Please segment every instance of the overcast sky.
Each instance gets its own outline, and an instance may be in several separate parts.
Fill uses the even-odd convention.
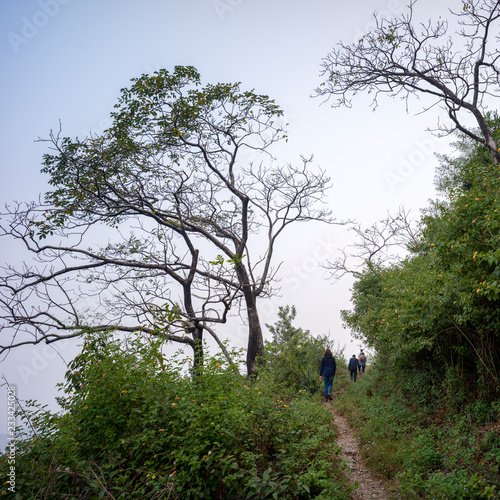
[[[319,75],[321,60],[337,41],[352,42],[370,29],[374,10],[389,17],[405,11],[406,1],[394,0],[307,0],[4,0],[0,9],[1,98],[0,165],[1,170],[0,199],[2,206],[9,202],[33,200],[46,190],[46,178],[40,174],[40,163],[47,144],[34,141],[62,125],[64,135],[82,137],[91,132],[97,133],[109,125],[108,116],[122,88],[128,85],[131,78],[163,68],[172,70],[175,65],[194,65],[205,83],[242,81],[242,87],[271,96],[284,109],[289,132],[288,145],[280,149],[280,160],[294,162],[302,155],[314,154],[314,164],[326,169],[333,181],[328,201],[338,219],[354,218],[368,225],[403,205],[418,211],[434,196],[433,179],[436,162],[433,152],[447,152],[447,141],[435,139],[425,128],[436,126],[436,115],[418,115],[420,104],[415,101],[408,115],[403,103],[383,98],[377,111],[369,109],[370,96],[360,96],[351,109],[334,110],[311,95],[321,81]],[[292,226],[277,249],[276,260],[283,260],[281,296],[260,305],[262,323],[274,323],[279,305],[294,304],[298,310],[297,325],[318,334],[329,334],[338,344],[347,346],[348,356],[360,347],[342,327],[339,311],[349,307],[349,278],[335,285],[325,280],[320,264],[348,242],[348,235],[336,226]],[[51,405],[55,384],[64,380],[65,364],[76,352],[76,346],[58,346],[62,358],[46,346],[20,348],[3,361],[0,370],[11,384],[17,384],[20,400],[34,398]],[[444,13],[446,5],[461,5],[459,0],[449,0],[436,6],[434,0],[419,0],[416,8],[423,19]],[[17,263],[17,250],[5,241],[0,241],[1,262]],[[226,335],[234,345],[246,345],[243,330],[236,328]],[[0,413],[0,434],[6,427],[6,417]]]

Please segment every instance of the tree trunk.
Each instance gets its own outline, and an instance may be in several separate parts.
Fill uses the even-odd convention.
[[[488,142],[488,148],[489,148],[493,163],[496,165],[500,164],[500,154],[498,150],[498,148],[493,138],[490,133],[490,135],[487,140]]]
[[[193,377],[198,377],[202,375],[204,361],[203,338],[203,333],[204,327],[198,322],[196,322],[193,331],[192,329],[193,342],[192,346],[194,351],[193,362]]]
[[[500,154],[498,150],[498,146],[488,125],[485,118],[481,112],[476,108],[474,108],[471,110],[474,115],[484,138],[484,143],[489,150],[493,163],[496,165],[500,164]]]
[[[256,305],[256,299],[252,293],[252,297],[247,300],[247,311],[249,327],[249,331],[247,353],[247,377],[255,377],[257,374],[256,357],[264,355],[264,349],[263,336],[259,317]]]
[[[264,355],[264,347],[262,330],[256,304],[256,295],[245,267],[241,262],[236,264],[236,270],[239,281],[242,287],[247,313],[249,329],[247,351],[247,377],[253,377],[257,375],[256,358]]]

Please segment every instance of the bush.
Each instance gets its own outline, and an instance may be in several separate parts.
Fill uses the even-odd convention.
[[[217,356],[207,359],[203,374],[193,378],[183,375],[186,359],[179,355],[168,361],[161,355],[161,342],[136,337],[129,341],[127,350],[109,335],[86,339],[82,352],[72,363],[59,399],[63,411],[54,415],[32,402],[24,414],[24,427],[18,429],[16,487],[24,498],[59,496],[74,499],[126,498],[185,499],[316,498],[326,494],[326,498],[348,499],[348,493],[336,454],[323,444],[334,441],[334,434],[329,415],[305,392],[298,392],[293,398],[277,393],[262,380],[250,382],[239,375],[236,369]],[[0,457],[0,474],[3,479],[7,473],[7,456]],[[36,434],[26,432],[32,425]]]
[[[466,404],[458,409],[450,399],[451,390],[442,390],[439,398],[438,385],[431,386],[432,381],[420,376],[410,382],[409,375],[399,372],[393,375],[387,365],[382,368],[376,365],[355,384],[349,384],[347,390],[339,397],[338,407],[348,418],[357,431],[360,441],[362,453],[370,467],[391,481],[393,489],[398,490],[405,499],[433,498],[438,499],[476,499],[499,498],[500,484],[498,473],[500,465],[500,438],[498,434],[498,403],[481,400]],[[433,387],[435,396],[432,404],[425,398],[423,387],[416,387],[419,383],[428,388]],[[448,389],[453,378],[449,375],[442,386]]]

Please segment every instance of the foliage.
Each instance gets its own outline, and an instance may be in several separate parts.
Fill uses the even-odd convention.
[[[309,336],[310,334],[309,330],[304,332],[302,328],[297,328],[291,325],[296,316],[296,310],[295,306],[288,306],[279,306],[278,316],[278,320],[275,325],[266,325],[273,336],[273,342],[280,344],[284,344],[293,338],[293,336],[297,334],[301,336]]]
[[[392,371],[385,358],[379,357],[375,365],[355,384],[350,384],[337,400],[337,406],[348,418],[357,431],[360,441],[361,453],[371,468],[389,480],[394,490],[399,491],[402,497],[410,500],[423,498],[450,499],[483,499],[500,497],[499,469],[500,465],[500,440],[498,436],[498,421],[500,414],[498,403],[482,403],[474,407],[464,406],[450,411],[446,394],[435,393],[430,396],[421,391],[414,392],[415,383],[410,373]]]
[[[444,160],[451,163],[441,186],[447,186],[446,199],[435,202],[423,217],[422,234],[410,257],[387,267],[371,265],[367,267],[353,287],[354,310],[343,312],[344,321],[372,346],[389,356],[390,362],[400,369],[432,370],[435,374],[434,382],[447,383],[444,374],[458,376],[465,392],[490,398],[499,395],[500,352],[498,348],[500,327],[500,196],[500,179],[498,166],[491,164],[486,148],[477,146],[462,137],[462,155],[455,160],[449,158]]]
[[[439,164],[436,169],[435,179],[435,183],[437,190],[446,195],[452,191],[461,189],[466,190],[473,186],[477,172],[470,167],[473,165],[480,165],[487,166],[491,161],[489,151],[484,147],[480,147],[466,135],[457,134],[456,140],[452,145],[455,152],[454,156],[448,155],[436,155],[439,160]],[[485,114],[484,118],[491,132],[494,139],[497,144],[500,140],[500,118],[497,111],[492,111]]]
[[[24,499],[67,495],[74,499],[122,498],[220,499],[281,498],[312,498],[347,499],[348,495],[335,450],[323,445],[335,439],[329,413],[305,392],[280,395],[273,384],[266,383],[265,374],[256,382],[250,382],[239,375],[235,367],[219,356],[208,359],[202,376],[193,379],[184,375],[187,359],[180,353],[169,361],[162,355],[160,342],[153,338],[132,337],[126,345],[107,334],[88,336],[81,354],[72,362],[59,402],[63,411],[54,415],[32,402],[25,415],[24,427],[18,429],[16,487]],[[1,477],[7,474],[6,455],[0,458]],[[32,425],[36,434],[24,432]]]
[[[500,236],[500,178],[498,166],[493,164],[487,148],[462,135],[457,144],[459,155],[455,157],[443,156],[437,182],[443,196],[425,211],[421,223],[421,233],[408,257],[394,264],[368,264],[353,286],[353,310],[341,313],[345,322],[363,340],[377,351],[377,367],[340,397],[340,407],[359,430],[364,454],[372,467],[392,481],[406,498],[467,499],[500,498],[498,441],[500,352]],[[486,117],[495,137],[499,135],[500,121],[495,113]]]
[[[338,364],[345,364],[344,349],[340,348],[335,350],[332,341],[325,335],[314,337],[309,330],[304,330],[291,325],[296,315],[296,306],[279,307],[278,320],[274,325],[266,325],[273,335],[273,342],[266,342],[266,360],[271,368],[270,373],[276,383],[281,384],[293,391],[304,390],[311,394],[315,394],[320,389],[319,374],[320,363],[326,348],[330,348]]]

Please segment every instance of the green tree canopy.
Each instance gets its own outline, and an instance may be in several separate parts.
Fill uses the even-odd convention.
[[[248,328],[247,368],[250,375],[256,372],[255,358],[265,349],[256,299],[270,294],[275,271],[273,263],[275,241],[290,223],[314,220],[332,222],[330,211],[321,204],[330,180],[321,169],[311,169],[311,159],[302,158],[299,166],[277,165],[271,154],[271,145],[287,137],[281,125],[282,110],[270,97],[242,89],[239,83],[202,84],[196,68],[178,66],[171,72],[164,70],[134,79],[130,88],[124,88],[112,114],[112,126],[100,135],[73,139],[52,133],[48,142],[54,151],[45,155],[43,172],[48,175],[52,190],[45,195],[45,204],[36,203],[12,208],[1,231],[4,236],[20,240],[35,258],[23,269],[6,268],[0,278],[0,302],[3,312],[2,350],[43,340],[51,342],[90,331],[140,331],[192,346],[197,364],[203,364],[202,339],[206,330],[223,346],[212,326],[226,322],[230,309],[245,311]]]
[[[353,286],[353,311],[343,311],[344,322],[371,346],[388,355],[391,362],[402,369],[410,367],[437,371],[439,379],[443,366],[459,370],[465,382],[470,384],[472,391],[483,390],[490,394],[497,394],[499,390],[500,357],[498,348],[500,327],[500,177],[498,166],[492,163],[486,147],[462,138],[460,144],[466,144],[467,148],[461,148],[458,159],[442,158],[451,162],[446,171],[453,173],[441,185],[446,198],[433,204],[422,219],[422,234],[411,255],[397,264],[368,266]]]

